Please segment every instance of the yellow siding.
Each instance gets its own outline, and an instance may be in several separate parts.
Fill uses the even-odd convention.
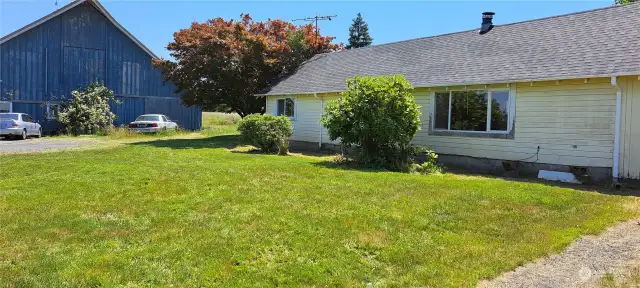
[[[615,110],[615,90],[610,84],[608,79],[594,79],[585,84],[583,80],[578,80],[555,82],[519,83],[511,85],[511,91],[516,93],[515,134],[514,139],[497,139],[439,136],[428,135],[428,125],[432,92],[421,89],[415,94],[416,100],[421,107],[422,129],[414,139],[414,143],[427,146],[441,154],[459,155],[484,158],[511,160],[520,160],[528,158],[527,162],[536,161],[536,149],[540,146],[537,163],[584,166],[605,167],[612,167],[613,133]],[[451,87],[452,90],[465,87]]]
[[[295,118],[291,121],[294,128],[294,132],[290,140],[312,142],[319,142],[320,132],[321,105],[320,100],[311,95],[297,95],[290,97],[295,99]],[[285,97],[268,97],[266,105],[266,113],[275,115],[277,112],[277,99],[281,99]]]
[[[325,143],[338,144],[340,143],[339,140],[334,141],[330,141],[327,129],[323,126],[322,129],[322,142]],[[326,95],[322,96],[325,106],[328,101],[336,100],[338,98],[338,94],[334,94],[330,95]]]
[[[623,92],[622,96],[620,147],[619,173],[622,178],[629,178],[640,179],[640,81],[635,77],[623,77],[619,79],[619,85]]]
[[[417,88],[415,94],[417,103],[421,106],[421,124],[422,130],[418,132],[413,142],[434,149],[437,153],[485,158],[511,160],[522,160],[540,163],[581,166],[612,167],[615,109],[615,89],[611,86],[609,78],[599,78],[583,83],[585,79],[511,84],[510,89],[516,95],[515,122],[515,139],[498,139],[428,135],[431,95],[439,89]],[[319,142],[319,122],[322,112],[321,101],[310,94],[295,96],[297,105],[294,136],[290,140]],[[267,99],[267,113],[275,114],[276,99],[281,98],[272,96]],[[320,96],[325,102],[337,98],[337,94]],[[327,129],[322,129],[322,138],[324,143],[328,142]],[[640,97],[640,81],[636,81],[635,92]],[[640,173],[640,154],[635,161],[638,165],[636,173]],[[466,87],[468,89],[481,89],[483,85]],[[639,129],[633,136],[640,137],[640,124],[636,124]],[[634,123],[640,123],[640,112],[638,116]],[[535,156],[538,145],[540,148],[539,156]],[[505,88],[506,84],[490,86]],[[450,87],[450,89],[464,89],[465,87]],[[626,145],[629,137],[623,138]],[[636,103],[640,107],[640,98]]]

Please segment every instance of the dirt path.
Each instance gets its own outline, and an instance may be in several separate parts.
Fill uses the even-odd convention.
[[[482,281],[478,285],[478,287],[599,287],[600,280],[605,274],[624,275],[631,269],[640,265],[640,218],[615,225],[598,236],[586,236],[576,241],[563,252],[520,267],[513,271],[504,274],[495,279]]]

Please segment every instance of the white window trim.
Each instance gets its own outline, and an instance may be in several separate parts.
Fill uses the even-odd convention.
[[[13,103],[8,101],[0,101],[0,103],[8,103],[9,105],[9,112],[7,113],[12,113],[13,111]]]
[[[297,96],[291,96],[287,97],[276,97],[275,101],[274,114],[272,114],[278,116],[278,102],[279,100],[290,99],[294,102],[294,113],[293,117],[289,117],[289,118],[291,121],[295,121],[298,114],[298,109]],[[286,106],[286,102],[285,100],[285,104]]]
[[[435,91],[431,93],[430,105],[431,123],[431,127],[432,131],[441,132],[445,132],[465,134],[471,133],[484,134],[509,134],[512,130],[515,117],[515,104],[516,100],[515,85],[509,85],[509,87],[501,88],[470,89],[454,89],[443,91]],[[508,126],[506,131],[502,131],[490,130],[491,116],[490,109],[491,105],[487,105],[487,131],[451,130],[451,116],[452,92],[459,91],[478,91],[481,90],[486,90],[488,95],[488,103],[491,103],[492,95],[492,91],[509,91],[508,106]],[[435,93],[448,92],[449,94],[449,106],[448,129],[439,129],[435,128]]]

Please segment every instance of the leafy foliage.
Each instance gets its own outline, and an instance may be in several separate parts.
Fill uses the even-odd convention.
[[[297,27],[285,21],[279,20],[269,20],[265,22],[257,22],[245,13],[240,21],[226,20],[219,18],[209,20],[203,23],[194,22],[190,27],[174,33],[174,40],[167,47],[175,61],[161,59],[154,61],[154,66],[161,69],[165,80],[173,82],[182,94],[183,104],[201,106],[205,111],[236,112],[242,117],[252,113],[264,113],[264,98],[253,96],[258,92],[272,85],[281,78],[295,71],[301,63],[320,53],[328,52],[340,49],[341,45],[332,44],[333,37],[316,35],[313,26],[307,25]]]
[[[57,116],[57,120],[65,125],[67,132],[74,135],[85,134],[94,134],[101,130],[109,128],[113,126],[113,122],[116,118],[115,114],[110,111],[109,100],[119,105],[119,101],[115,100],[113,95],[113,91],[107,88],[102,84],[98,83],[94,83],[84,89],[72,91],[72,98],[61,105],[60,110]]]
[[[257,114],[251,114],[242,119],[239,123],[238,130],[241,133],[243,140],[259,148],[265,152],[279,152],[280,155],[286,155],[288,151],[288,139],[293,133],[293,127],[288,117],[284,116],[276,116],[267,114],[263,115]]]
[[[633,3],[638,1],[640,0],[614,0],[614,4],[619,5],[628,4]]]
[[[358,77],[347,80],[348,91],[342,93],[338,100],[329,102],[325,109],[321,122],[327,128],[330,139],[333,141],[339,138],[343,146],[347,148],[355,146],[357,161],[363,163],[379,164],[394,170],[405,170],[410,163],[410,155],[413,151],[409,143],[420,128],[420,111],[412,93],[413,87],[401,74],[392,76]]]
[[[412,158],[418,158],[423,163],[417,164],[412,162],[409,166],[409,172],[414,173],[423,174],[428,175],[426,174],[442,173],[442,168],[437,162],[438,156],[435,152],[424,147],[418,146],[411,146],[413,151],[412,152]]]
[[[348,44],[346,45],[346,49],[358,48],[362,47],[371,46],[373,39],[370,35],[368,31],[368,24],[362,19],[361,13],[358,13],[356,18],[354,19],[352,24],[349,29],[349,35]]]

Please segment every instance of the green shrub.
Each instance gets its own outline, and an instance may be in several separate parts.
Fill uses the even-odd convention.
[[[351,157],[358,162],[383,166],[388,169],[399,171],[406,171],[412,163],[410,158],[411,148],[410,142],[420,127],[420,108],[416,103],[413,94],[413,87],[401,74],[392,76],[358,77],[347,80],[348,91],[341,93],[339,100],[329,102],[325,109],[321,122],[327,128],[329,136],[332,141],[339,139],[345,148],[354,147],[355,154]]]
[[[411,154],[410,158],[412,163],[409,166],[409,171],[407,171],[411,173],[426,174],[424,175],[431,174],[442,173],[442,167],[437,163],[438,155],[432,150],[428,150],[427,148],[419,146],[411,146]],[[424,161],[420,164],[413,163],[413,159],[418,159],[418,161]]]
[[[72,91],[72,98],[62,103],[61,108],[57,116],[57,120],[61,123],[65,125],[66,132],[74,135],[85,134],[94,134],[113,127],[113,122],[116,118],[115,114],[110,111],[109,100],[119,105],[119,102],[114,99],[113,92],[101,84],[94,83],[84,89]]]
[[[242,139],[247,142],[267,153],[277,152],[281,155],[286,155],[288,152],[288,139],[293,133],[293,127],[288,117],[284,116],[275,116],[267,114],[263,115],[257,114],[252,114],[245,117],[239,122],[238,129],[242,136]]]

